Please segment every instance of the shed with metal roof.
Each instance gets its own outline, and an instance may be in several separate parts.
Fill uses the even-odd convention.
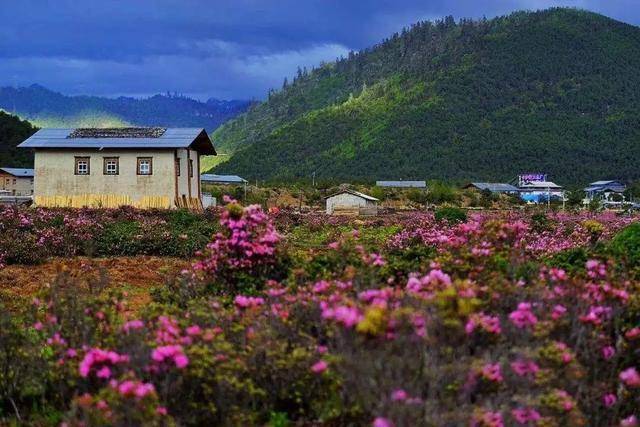
[[[492,193],[496,193],[517,194],[519,191],[519,189],[511,184],[503,183],[474,182],[473,182],[463,187],[467,189],[474,188],[481,191],[489,191]]]
[[[354,190],[346,189],[325,197],[326,207],[326,213],[329,215],[377,215],[377,205],[378,199],[374,197]]]

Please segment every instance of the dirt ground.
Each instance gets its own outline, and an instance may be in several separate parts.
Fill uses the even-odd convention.
[[[152,287],[162,284],[166,276],[176,273],[190,265],[190,261],[182,259],[144,256],[134,257],[92,258],[80,257],[69,259],[57,258],[40,265],[29,266],[19,265],[10,265],[0,270],[0,299],[10,307],[25,303],[55,279],[58,274],[64,270],[69,271],[71,275],[82,277],[88,268],[96,272],[104,268],[111,286],[125,290],[128,294],[129,307],[133,309],[140,307],[150,301],[149,291]]]

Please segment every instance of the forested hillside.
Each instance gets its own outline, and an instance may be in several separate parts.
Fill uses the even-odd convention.
[[[39,85],[35,84],[25,88],[16,88],[8,87],[0,88],[0,108],[14,113],[42,127],[84,127],[149,126],[202,127],[212,131],[225,121],[247,110],[251,103],[247,101],[225,101],[210,99],[205,103],[187,97],[174,94],[158,95],[142,99],[126,97],[110,98],[91,96],[67,96],[47,89]]]
[[[568,184],[603,178],[640,179],[637,161],[640,155],[640,29],[593,13],[572,9],[553,9],[537,12],[519,12],[508,16],[479,21],[446,19],[438,22],[422,22],[376,46],[308,72],[301,71],[295,80],[269,96],[268,100],[219,128],[213,137],[222,152],[235,152],[229,161],[215,167],[215,172],[235,172],[249,178],[280,180],[309,177],[361,180],[392,178],[417,178],[455,180],[508,180],[521,171],[544,171],[560,182]]]
[[[35,133],[37,129],[29,123],[7,113],[0,111],[0,167],[33,167],[33,155],[29,150],[21,149],[17,149],[16,146]]]

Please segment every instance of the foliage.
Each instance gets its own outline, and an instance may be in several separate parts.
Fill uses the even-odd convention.
[[[455,207],[440,207],[435,212],[435,217],[436,221],[445,221],[451,224],[463,222],[467,221],[467,215],[465,210]]]
[[[623,260],[631,268],[640,267],[640,223],[633,223],[618,232],[613,238],[609,246],[611,253],[619,259]]]
[[[47,89],[39,85],[35,84],[28,87],[15,88],[11,87],[0,87],[0,108],[13,111],[18,115],[42,127],[114,127],[131,125],[148,126],[201,127],[212,131],[225,121],[247,110],[252,104],[248,101],[223,101],[211,99],[204,103],[181,95],[168,93],[164,95],[157,95],[143,99],[120,97],[115,99],[92,96],[67,96]]]
[[[219,128],[213,137],[224,151],[235,153],[230,160],[216,167],[214,171],[238,173],[252,180],[257,178],[283,182],[310,176],[316,170],[320,179],[330,177],[351,181],[383,179],[379,171],[385,171],[387,178],[506,181],[522,170],[543,170],[562,183],[582,184],[609,176],[635,180],[640,176],[634,161],[640,154],[640,87],[637,70],[640,66],[640,29],[582,10],[557,8],[535,12],[519,12],[489,20],[447,19],[434,22],[420,22],[375,46],[307,72],[303,69],[293,83],[270,95],[268,100]]]
[[[37,130],[31,123],[21,120],[17,117],[6,113],[0,110],[0,167],[23,167],[28,168],[33,167],[33,154],[26,150],[17,149],[16,146],[32,135]]]
[[[264,276],[264,288],[247,295],[236,286],[229,286],[222,296],[196,294],[177,305],[157,300],[138,313],[128,309],[126,295],[111,291],[102,272],[89,267],[81,277],[64,272],[27,307],[15,312],[0,309],[0,424],[72,425],[474,425],[636,425],[640,403],[638,283],[616,256],[594,251],[592,235],[602,223],[601,240],[638,218],[583,214],[551,214],[547,227],[534,230],[531,216],[512,213],[471,215],[465,223],[438,223],[431,214],[419,214],[367,221],[340,219],[331,226],[346,228],[321,247],[306,248],[305,261],[297,265],[271,264],[288,275],[276,280]],[[324,233],[327,217],[307,217],[279,212],[269,217],[255,207],[243,208],[232,202],[222,216],[222,227],[202,259],[188,272],[196,277],[207,270],[218,284],[273,259],[273,254],[296,243],[274,238],[274,222],[289,231],[298,227]],[[546,254],[565,254],[570,247],[581,255],[563,258],[580,267],[568,270],[546,263]],[[403,225],[386,244],[375,232],[366,237],[367,227],[387,228],[386,222]],[[403,254],[421,254],[421,269],[414,270],[408,255],[389,270],[390,260]],[[178,212],[174,221],[184,224],[196,220]],[[177,280],[173,289],[194,286],[192,280]],[[119,216],[130,219],[136,212],[118,212]]]

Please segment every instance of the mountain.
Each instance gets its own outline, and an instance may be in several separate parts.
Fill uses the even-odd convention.
[[[90,96],[67,96],[35,84],[28,87],[15,88],[11,87],[0,88],[0,108],[18,115],[41,127],[83,127],[144,126],[204,127],[211,132],[229,119],[247,110],[252,103],[249,101],[225,101],[210,99],[205,103],[183,96],[170,94],[158,95],[143,99],[138,99],[129,97],[109,98]]]
[[[213,168],[216,173],[237,173],[247,178],[279,181],[315,177],[353,181],[380,179],[437,179],[453,181],[482,180],[505,181],[524,171],[543,171],[562,184],[576,184],[604,178],[640,179],[640,71],[640,29],[591,12],[576,9],[556,8],[534,12],[519,12],[489,20],[455,20],[451,17],[435,22],[421,22],[375,46],[307,72],[301,71],[296,79],[277,92],[269,93],[269,99],[220,127],[213,135],[221,152],[234,153],[228,161]]]
[[[33,167],[33,155],[29,150],[17,149],[16,146],[35,133],[37,129],[27,121],[22,121],[17,117],[0,111],[0,167]]]

